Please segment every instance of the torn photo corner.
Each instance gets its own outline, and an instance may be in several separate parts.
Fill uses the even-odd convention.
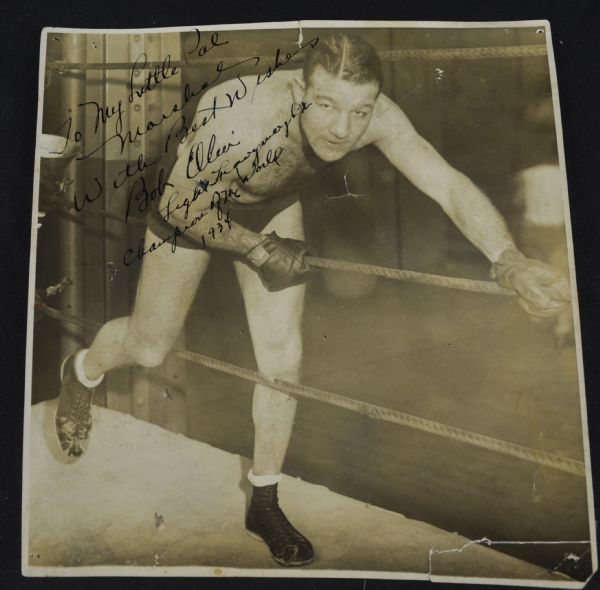
[[[384,578],[581,588],[598,568],[576,283],[556,75],[549,22],[304,22],[133,30],[46,29],[42,32],[32,227],[25,414],[22,567],[25,576],[243,576]]]

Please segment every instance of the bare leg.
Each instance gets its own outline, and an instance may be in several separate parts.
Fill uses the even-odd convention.
[[[161,364],[179,334],[202,277],[207,267],[210,256],[206,251],[179,248],[173,253],[168,243],[145,256],[137,289],[135,305],[131,316],[116,319],[105,324],[98,334],[84,359],[83,368],[86,376],[92,380],[112,369],[133,364],[145,366],[156,366]],[[158,240],[151,231],[147,229],[146,238],[147,243]]]
[[[253,412],[255,431],[254,463],[250,480],[252,484],[252,494],[245,521],[246,529],[250,535],[266,543],[274,560],[283,566],[301,566],[310,563],[315,556],[311,542],[293,526],[279,506],[278,497],[278,483],[293,426],[296,407],[296,400],[274,389],[256,384],[254,393]],[[301,325],[305,290],[303,285],[291,287],[277,292],[268,292],[256,273],[248,267],[236,262],[235,267],[242,289],[252,341],[259,370],[264,376],[294,381],[298,381],[302,354]],[[278,214],[266,227],[265,231],[275,230],[282,236],[299,239],[303,238],[301,206],[299,202]]]
[[[301,325],[305,289],[303,285],[291,287],[277,292],[270,292],[266,290],[255,271],[236,261],[234,265],[241,286],[252,340],[259,370],[264,376],[292,381],[298,381],[302,354]],[[255,428],[254,462],[253,470],[256,475],[274,475],[280,473],[284,460],[292,430],[296,407],[296,400],[276,390],[257,384],[254,391],[253,406],[253,417]],[[302,214],[301,205],[297,202],[277,215],[264,229],[265,233],[275,230],[282,236],[303,240]]]
[[[172,346],[182,326],[196,291],[199,282],[207,266],[209,256],[206,252],[178,248],[174,254],[169,246],[165,246],[145,256],[138,286],[134,310],[131,316],[108,322],[100,331],[87,354],[78,353],[66,359],[61,370],[61,388],[55,415],[55,431],[59,445],[65,456],[75,458],[80,456],[86,451],[92,424],[91,404],[94,388],[103,373],[117,367],[135,363],[147,366],[156,366],[160,364]],[[146,235],[148,242],[158,240],[148,229]]]

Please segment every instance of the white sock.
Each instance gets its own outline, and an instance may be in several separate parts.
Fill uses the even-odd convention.
[[[102,381],[105,375],[103,374],[95,380],[89,380],[85,374],[83,366],[83,362],[86,355],[89,349],[82,349],[76,353],[74,361],[74,368],[77,379],[87,388],[94,388],[98,386]]]
[[[247,476],[251,484],[256,487],[263,487],[280,483],[281,477],[281,473],[274,475],[256,475],[251,468]]]

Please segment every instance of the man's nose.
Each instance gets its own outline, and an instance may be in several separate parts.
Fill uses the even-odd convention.
[[[336,138],[341,140],[345,139],[349,135],[350,127],[349,116],[341,112],[336,118],[331,127],[330,131]]]

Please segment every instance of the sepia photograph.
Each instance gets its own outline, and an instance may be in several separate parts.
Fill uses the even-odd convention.
[[[22,570],[25,576],[156,576],[381,578],[580,588],[598,568],[578,304],[558,89],[548,21],[471,23],[374,21],[298,21],[294,22],[127,30],[47,28],[41,33],[38,113],[32,222],[23,457]]]

